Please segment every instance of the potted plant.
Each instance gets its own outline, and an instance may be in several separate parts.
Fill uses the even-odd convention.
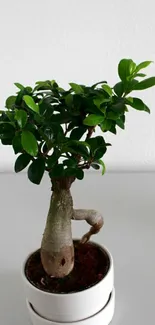
[[[52,192],[49,211],[40,249],[30,254],[25,260],[22,272],[25,286],[28,307],[33,324],[77,324],[82,325],[109,324],[113,316],[115,295],[114,290],[113,261],[110,252],[105,248],[89,240],[92,235],[98,233],[103,225],[103,216],[95,210],[77,210],[73,208],[73,202],[70,190],[73,183],[76,179],[80,180],[84,179],[84,171],[92,167],[97,170],[102,168],[102,175],[105,171],[105,166],[102,158],[110,144],[105,141],[103,136],[106,131],[116,134],[116,127],[124,129],[125,121],[125,115],[130,107],[142,111],[151,112],[141,99],[130,95],[132,91],[146,89],[155,85],[155,77],[140,80],[146,76],[140,71],[148,66],[152,61],[146,61],[137,65],[130,59],[122,59],[118,66],[119,82],[112,88],[104,81],[88,86],[71,83],[68,90],[63,89],[53,80],[42,81],[36,82],[34,89],[16,83],[18,90],[15,96],[8,97],[6,101],[6,110],[0,112],[0,138],[3,145],[11,145],[18,156],[15,163],[15,172],[19,172],[27,167],[28,179],[35,184],[39,184],[46,171],[51,179]],[[71,219],[80,220],[86,220],[91,227],[89,231],[80,240],[72,238],[71,225]],[[97,129],[101,129],[100,135],[94,135]]]

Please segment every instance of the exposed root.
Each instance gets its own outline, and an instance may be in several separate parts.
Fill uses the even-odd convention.
[[[103,218],[101,214],[95,210],[77,209],[75,209],[74,212],[73,218],[71,219],[78,220],[86,220],[89,225],[91,225],[90,231],[86,233],[82,238],[80,242],[83,244],[89,241],[91,236],[98,233],[102,227],[104,223],[104,222]]]
[[[43,284],[45,286],[44,278],[42,277],[40,281],[42,285]]]

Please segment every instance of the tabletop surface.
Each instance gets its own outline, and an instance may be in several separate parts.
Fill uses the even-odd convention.
[[[111,173],[107,174],[103,177],[96,173],[87,173],[84,182],[77,181],[73,186],[72,191],[76,208],[93,208],[97,209],[103,213],[105,221],[104,229],[96,236],[92,239],[108,247],[112,254],[114,259],[115,272],[116,306],[114,318],[111,325],[139,325],[154,324],[155,318],[155,173]],[[28,253],[39,246],[44,226],[47,213],[50,195],[50,184],[47,178],[45,177],[41,186],[35,186],[28,181],[25,173],[19,175],[0,173],[0,195],[1,199],[0,210],[0,309],[0,324],[7,325],[30,325],[29,319],[26,307],[20,271],[22,262]],[[85,222],[79,222],[73,221],[73,237],[80,237],[87,229]]]

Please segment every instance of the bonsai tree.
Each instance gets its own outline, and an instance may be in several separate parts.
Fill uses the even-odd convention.
[[[18,156],[15,162],[15,173],[19,172],[28,166],[27,172],[29,180],[33,183],[40,184],[42,177],[46,171],[50,178],[52,186],[52,193],[46,225],[41,244],[41,259],[44,269],[48,275],[56,277],[63,277],[70,273],[74,265],[74,249],[71,228],[71,219],[86,220],[91,226],[90,231],[84,235],[80,242],[85,243],[90,239],[92,234],[96,234],[103,225],[103,219],[100,213],[94,210],[75,210],[73,207],[73,202],[70,190],[72,184],[76,179],[81,180],[84,178],[84,171],[92,167],[97,170],[102,169],[102,174],[106,173],[103,158],[109,145],[104,139],[104,132],[111,132],[116,134],[118,126],[124,130],[125,124],[125,116],[129,108],[133,108],[140,111],[151,112],[146,104],[139,98],[135,97],[131,97],[130,92],[137,90],[144,90],[155,85],[155,77],[140,80],[147,75],[139,72],[152,62],[146,61],[137,65],[130,59],[122,59],[118,66],[118,72],[120,80],[114,87],[110,87],[105,80],[89,86],[81,85],[74,83],[70,83],[68,91],[63,89],[53,80],[38,81],[33,89],[30,87],[25,87],[18,83],[14,83],[18,89],[16,95],[8,97],[6,101],[6,110],[0,112],[0,138],[3,145],[11,145]],[[101,130],[103,135],[94,135],[98,128]]]

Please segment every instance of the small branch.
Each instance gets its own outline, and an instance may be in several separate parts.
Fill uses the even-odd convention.
[[[75,209],[74,212],[74,214],[72,218],[74,220],[86,220],[89,225],[91,225],[89,232],[88,232],[82,237],[81,242],[83,244],[87,242],[93,234],[97,234],[103,226],[104,222],[103,218],[101,214],[95,210],[77,209]]]
[[[93,126],[94,127],[90,127],[88,130],[88,131],[85,141],[91,137],[94,131],[95,127]]]
[[[90,168],[91,162],[89,163],[85,163],[81,165],[78,165],[79,168],[84,169],[89,169]]]
[[[78,165],[79,168],[84,169],[89,169],[90,168],[93,161],[93,158],[90,158],[92,159],[88,161],[83,163],[84,164]]]
[[[90,138],[92,134],[94,131],[94,127],[90,127],[88,130],[88,131],[85,141]],[[90,167],[91,162],[90,164],[88,163],[89,164],[84,164],[84,167],[83,165],[79,166],[80,168],[85,169],[89,169]],[[80,155],[74,155],[76,159],[77,157],[78,163],[80,163],[81,157]]]

